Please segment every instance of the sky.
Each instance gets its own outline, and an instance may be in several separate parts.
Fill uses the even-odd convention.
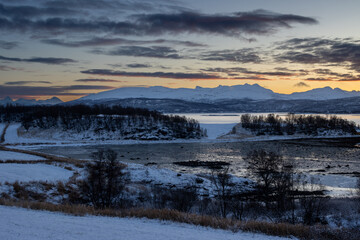
[[[258,84],[279,93],[299,92],[327,86],[352,91],[360,91],[360,32],[358,28],[360,21],[360,0],[305,0],[301,1],[289,0],[98,0],[0,0],[0,99],[9,96],[13,98],[44,99],[56,96],[65,101],[69,101],[89,94],[121,87],[138,86],[162,86],[174,88],[216,87],[220,85]]]

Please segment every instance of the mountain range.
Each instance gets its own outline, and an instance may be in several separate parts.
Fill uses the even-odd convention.
[[[205,102],[209,102],[221,100],[238,99],[265,100],[273,99],[276,100],[297,100],[301,99],[312,100],[327,100],[354,97],[360,97],[360,91],[346,91],[339,88],[335,88],[327,87],[314,89],[304,92],[297,92],[290,94],[284,94],[276,93],[269,89],[262,87],[257,84],[243,84],[245,85],[223,86],[221,85],[214,88],[208,88],[196,87],[195,89],[185,88],[178,88],[176,89],[159,86],[149,87],[125,87],[86,96],[79,99],[76,101],[85,101],[90,100],[95,101],[109,99],[145,98],[150,99],[176,99],[188,101]]]
[[[183,88],[175,89],[158,86],[154,87],[125,87],[86,96],[66,104],[89,104],[120,105],[126,107],[145,108],[167,113],[220,113],[243,112],[283,112],[306,113],[360,113],[360,91],[347,91],[337,88],[325,87],[303,92],[297,92],[290,94],[284,94],[276,93],[257,84],[252,85],[248,84],[243,85],[229,86],[219,86],[215,88],[207,88],[197,87],[194,89]]]
[[[360,91],[347,91],[337,88],[325,87],[303,92],[297,92],[290,94],[284,94],[276,93],[257,84],[243,84],[245,85],[225,86],[220,86],[213,88],[208,88],[196,87],[195,89],[185,88],[180,88],[176,89],[159,86],[151,87],[125,87],[89,95],[73,101],[64,103],[59,99],[55,97],[47,100],[33,100],[19,99],[14,101],[8,97],[0,101],[0,105],[12,104],[19,105],[29,105],[84,104],[91,105],[96,104],[113,105],[117,105],[140,108],[146,108],[168,113],[190,113],[205,112],[209,113],[244,112],[283,112],[306,113],[360,113]]]
[[[53,97],[49,99],[45,100],[26,99],[22,99],[22,98],[15,100],[14,100],[9,97],[7,97],[3,99],[0,99],[0,106],[3,105],[19,105],[24,106],[43,105],[54,105],[58,104],[63,103],[63,101],[56,97]]]

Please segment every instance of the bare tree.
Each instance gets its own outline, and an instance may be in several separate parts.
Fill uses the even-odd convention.
[[[273,152],[267,152],[264,150],[254,150],[246,156],[245,160],[248,164],[247,170],[256,180],[261,190],[264,195],[266,200],[268,199],[271,192],[274,186],[276,178],[281,171],[281,166],[283,162],[283,158],[279,155]]]
[[[227,214],[228,214],[233,188],[235,184],[234,184],[231,179],[231,175],[227,172],[229,172],[229,168],[227,167],[228,168],[214,170],[212,171],[211,178],[213,184],[215,188],[216,193],[216,197],[220,211],[222,217],[226,218]]]
[[[86,176],[82,184],[82,189],[85,200],[91,202],[96,208],[100,208],[113,207],[118,206],[121,199],[121,194],[123,191],[125,184],[125,175],[123,171],[125,165],[121,163],[117,160],[117,153],[109,148],[105,150],[100,150],[92,154],[93,162],[88,163],[86,167]]]
[[[297,180],[294,169],[294,164],[289,161],[285,161],[282,156],[272,152],[268,152],[264,150],[256,150],[249,153],[245,159],[248,164],[247,170],[256,180],[259,188],[259,192],[264,199],[267,207],[269,207],[269,202],[276,202],[275,210],[279,212],[280,214],[289,208],[287,207],[294,208],[294,199],[292,195],[295,191],[294,187],[296,184]]]
[[[356,189],[357,195],[357,201],[358,211],[360,214],[360,176],[358,176],[357,181]]]

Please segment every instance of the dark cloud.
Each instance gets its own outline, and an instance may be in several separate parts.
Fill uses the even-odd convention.
[[[58,95],[69,96],[81,96],[91,94],[89,93],[75,93],[70,91],[74,90],[107,90],[115,88],[107,86],[86,85],[82,85],[60,86],[47,87],[31,86],[8,86],[0,85],[0,97],[11,96],[54,96]]]
[[[273,72],[256,71],[252,71],[244,69],[242,72],[242,73],[258,75],[262,75],[275,76],[292,76],[296,75],[294,73],[284,72],[279,71]]]
[[[125,82],[123,81],[117,80],[107,79],[79,79],[74,81],[79,82]]]
[[[157,44],[165,44],[180,45],[190,47],[203,47],[207,46],[207,45],[194,42],[190,41],[180,41],[160,39],[150,40],[133,40],[122,38],[109,38],[97,37],[92,39],[75,41],[70,41],[62,39],[46,39],[42,40],[43,43],[62,46],[65,47],[93,47],[100,46],[123,45],[136,45]]]
[[[150,77],[163,78],[184,79],[224,79],[216,75],[203,73],[185,73],[163,72],[134,72],[116,71],[105,69],[91,69],[89,70],[83,71],[80,73],[96,75],[111,76],[133,77]]]
[[[307,78],[304,80],[311,81],[334,81],[332,79],[326,78],[318,77],[316,78]]]
[[[103,90],[114,89],[115,87],[108,86],[96,85],[72,85],[70,86],[62,87],[62,89],[66,90],[64,91],[73,90]]]
[[[145,14],[137,16],[137,20],[141,25],[146,26],[146,31],[154,34],[173,33],[207,33],[231,36],[240,36],[245,33],[248,34],[255,34],[260,35],[272,33],[279,28],[290,28],[292,23],[313,24],[317,23],[316,19],[295,15],[281,14],[260,10],[250,12],[240,12],[227,15],[222,15],[214,14],[210,15],[191,12],[185,12],[173,14]]]
[[[234,77],[230,79],[245,80],[258,80],[262,81],[265,80],[269,80],[271,79],[261,77],[253,76],[249,76],[245,77]]]
[[[21,62],[29,62],[38,63],[55,65],[59,65],[69,63],[75,63],[76,61],[72,59],[66,58],[58,58],[46,57],[48,58],[35,57],[26,59],[20,58],[16,58],[0,56],[0,60],[8,61]]]
[[[144,64],[140,64],[134,63],[132,64],[127,64],[126,66],[129,68],[150,68],[151,66],[152,65]]]
[[[35,58],[25,59],[26,62],[31,62],[47,64],[52,64],[57,65],[69,63],[73,63],[77,61],[67,58],[43,58],[37,57]]]
[[[110,50],[100,50],[102,49],[93,50],[92,53],[109,55],[114,56],[125,56],[142,57],[163,58],[179,59],[182,58],[175,49],[168,47],[155,46],[151,47],[131,46],[122,46],[124,47],[120,47]]]
[[[289,61],[293,63],[299,63],[312,64],[319,63],[321,62],[326,63],[325,61],[318,56],[314,54],[300,52],[290,51],[286,51],[288,52],[284,53],[277,57],[278,60],[284,60]]]
[[[235,68],[213,68],[201,69],[208,72],[220,72],[229,74],[230,73],[239,73],[256,75],[260,75],[277,76],[292,76],[296,75],[292,72],[287,72],[277,71],[273,72],[263,71],[255,71],[249,70],[246,68],[237,67]]]
[[[52,1],[46,1],[45,5],[49,7],[58,7],[67,6],[70,8],[86,9],[95,10],[112,10],[118,13],[122,11],[143,11],[158,10],[156,11],[163,10],[182,10],[187,9],[180,6],[176,1],[172,1],[166,0],[167,1],[157,0],[148,1],[144,0],[130,0],[132,1],[124,0],[54,0]]]
[[[228,50],[212,51],[206,52],[201,54],[200,57],[201,60],[216,61],[228,61],[244,63],[258,63],[262,62],[262,60],[258,53],[256,52],[252,49],[242,49],[238,50]]]
[[[291,69],[284,67],[277,67],[274,69],[278,71],[289,72],[295,72],[299,75],[307,75],[309,74],[309,70],[301,69]]]
[[[52,35],[55,35],[73,32],[78,34],[81,33],[110,33],[114,34],[135,35],[139,35],[139,31],[133,23],[128,22],[124,22],[112,21],[107,19],[95,20],[90,20],[74,18],[50,17],[49,18],[35,19],[36,20],[21,17],[15,18],[0,18],[0,30],[13,31],[27,32],[32,34],[37,33]]]
[[[280,28],[290,28],[293,23],[310,24],[318,23],[315,19],[296,15],[279,14],[263,11],[254,11],[252,12],[242,12],[225,15],[211,14],[204,14],[193,12],[186,12],[162,14],[142,14],[134,15],[127,20],[122,21],[114,20],[110,20],[108,16],[96,19],[53,17],[37,19],[30,19],[20,15],[14,17],[4,18],[0,18],[0,29],[9,31],[36,32],[51,34],[67,33],[71,32],[82,33],[86,32],[91,34],[98,33],[145,36],[145,35],[158,36],[164,34],[194,33],[224,35],[234,37],[241,37],[242,34],[266,35],[272,33]]]
[[[343,39],[305,38],[295,38],[279,43],[277,49],[283,51],[275,57],[280,61],[287,61],[295,63],[314,64],[330,64],[343,65],[353,70],[360,72],[360,41],[356,41],[351,39]]]
[[[320,75],[325,75],[338,77],[345,78],[352,78],[353,76],[352,74],[348,73],[340,73],[334,72],[329,69],[315,69],[313,72]]]
[[[21,70],[17,68],[16,68],[3,65],[0,65],[0,71],[12,71]]]
[[[5,85],[24,85],[37,83],[44,84],[52,84],[51,82],[47,81],[15,81],[13,82],[6,82]]]
[[[294,83],[294,87],[310,87],[310,85],[309,85],[304,82],[299,82],[295,84]]]
[[[114,68],[118,68],[122,67],[122,64],[108,64],[106,65],[110,66]]]
[[[96,0],[54,0],[52,1],[47,1],[46,0],[45,5],[50,7],[54,7],[59,8],[57,7],[67,6],[70,8],[75,8],[96,9],[125,9],[129,10],[129,8],[132,9],[135,7],[147,8],[145,3],[144,6],[130,4],[130,2],[126,1],[118,1]]]
[[[68,8],[63,7],[67,5],[63,5],[58,7],[38,7],[26,5],[18,6],[7,6],[0,3],[0,16],[10,17],[17,18],[22,17],[20,18],[29,17],[50,16],[61,16],[73,14],[78,13]]]
[[[360,75],[357,77],[353,76],[353,77],[338,79],[337,81],[350,81],[348,82],[353,81],[360,81]]]
[[[4,41],[0,40],[0,48],[2,49],[9,50],[14,48],[18,46],[18,43],[16,42],[12,42]]]

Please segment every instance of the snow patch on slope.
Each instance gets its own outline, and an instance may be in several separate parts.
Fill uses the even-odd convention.
[[[0,164],[0,182],[13,182],[17,181],[21,182],[36,181],[51,181],[68,180],[73,174],[73,172],[62,168],[50,165],[44,164],[6,164]]]
[[[1,161],[14,160],[19,160],[32,161],[45,160],[47,159],[38,156],[21,153],[8,151],[0,151],[0,159]]]

